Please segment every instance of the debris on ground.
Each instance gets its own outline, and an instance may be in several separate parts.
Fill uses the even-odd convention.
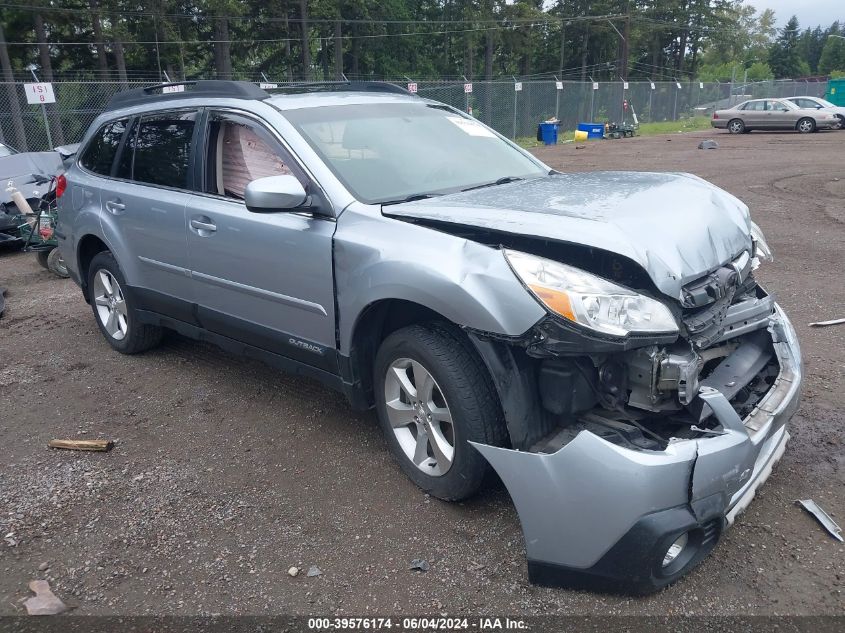
[[[113,446],[112,440],[67,440],[53,439],[47,445],[52,448],[72,450],[89,451],[109,451]]]
[[[719,145],[716,141],[709,139],[701,141],[698,145],[698,149],[718,149]]]
[[[0,287],[0,316],[1,318],[3,314],[5,309],[5,300],[6,288],[2,287]]]
[[[24,605],[29,615],[53,615],[61,613],[67,610],[66,606],[51,590],[49,583],[44,580],[34,580],[29,583],[29,588],[37,595],[24,601]]]
[[[821,327],[834,325],[841,324],[845,323],[845,318],[837,318],[839,319],[828,320],[826,321],[812,322],[808,324],[811,327]]]
[[[288,575],[292,577],[296,577],[298,575],[299,571],[298,567],[293,566],[288,569]]]
[[[307,577],[315,577],[320,576],[324,573],[319,569],[319,567],[315,565],[311,565],[308,570],[306,574]]]
[[[427,572],[430,568],[429,564],[426,560],[422,559],[413,559],[409,569],[413,570],[417,570],[423,572]]]
[[[50,562],[44,562],[39,565],[38,570],[40,571],[44,571],[48,570],[50,566]]]
[[[826,530],[835,538],[842,543],[845,540],[841,533],[841,529],[833,520],[816,502],[811,499],[796,500],[796,503],[800,505],[808,512],[813,515]]]

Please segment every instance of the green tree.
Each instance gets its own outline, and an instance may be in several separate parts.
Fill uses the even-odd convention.
[[[801,59],[798,42],[799,28],[797,17],[793,15],[781,30],[769,52],[769,64],[776,78],[792,78],[800,76],[809,70],[805,60]],[[805,67],[801,67],[804,60]]]
[[[845,34],[841,37],[837,37],[838,33],[829,35],[825,43],[819,60],[818,71],[823,74],[830,74],[836,71],[845,71]]]

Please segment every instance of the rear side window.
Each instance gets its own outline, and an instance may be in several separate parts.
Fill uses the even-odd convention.
[[[141,118],[137,131],[132,140],[132,148],[126,146],[127,153],[134,149],[131,172],[131,179],[139,182],[178,188],[188,188],[188,179],[190,152],[196,116],[195,112],[175,112]]]
[[[120,120],[106,124],[98,130],[88,145],[80,159],[81,165],[86,169],[95,173],[108,176],[111,171],[112,165],[127,126],[127,120]]]

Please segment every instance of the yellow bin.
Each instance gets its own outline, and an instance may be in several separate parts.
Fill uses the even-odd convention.
[[[586,131],[580,130],[576,130],[574,134],[574,139],[576,142],[581,141],[586,141],[588,138],[588,134]]]

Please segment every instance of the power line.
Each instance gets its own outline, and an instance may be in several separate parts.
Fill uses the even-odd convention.
[[[408,25],[429,24],[496,24],[504,26],[526,22],[538,22],[551,23],[608,20],[606,19],[625,17],[617,14],[560,17],[545,13],[541,16],[531,17],[483,18],[473,18],[422,20],[375,19],[365,18],[344,18],[340,16],[333,18],[308,18],[264,16],[257,18],[253,16],[221,15],[200,12],[192,13],[160,13],[152,11],[120,10],[120,15],[144,16],[166,18],[182,18],[238,21],[283,22],[298,24],[304,21],[310,24],[333,24],[337,22],[352,24],[404,24]],[[0,3],[0,7],[43,13],[55,12],[74,13],[91,11],[89,6],[74,8],[37,6],[9,3]],[[101,7],[99,13],[106,14],[110,13]]]
[[[235,39],[218,40],[214,39],[194,40],[174,40],[124,41],[122,45],[163,45],[170,44],[177,45],[200,44],[229,43],[268,43],[299,42],[301,38],[297,38]],[[433,35],[478,32],[485,32],[489,30],[498,30],[502,27],[486,27],[484,28],[462,29],[435,31],[422,31],[399,33],[365,34],[351,35],[341,35],[341,39],[372,39],[396,37],[407,37],[425,35]],[[98,43],[94,41],[84,41],[80,42],[48,42],[47,46],[93,46]],[[5,42],[9,46],[37,46],[39,42]],[[308,39],[330,41],[336,39],[333,35]],[[515,28],[533,27],[537,25],[531,23],[515,25]]]

